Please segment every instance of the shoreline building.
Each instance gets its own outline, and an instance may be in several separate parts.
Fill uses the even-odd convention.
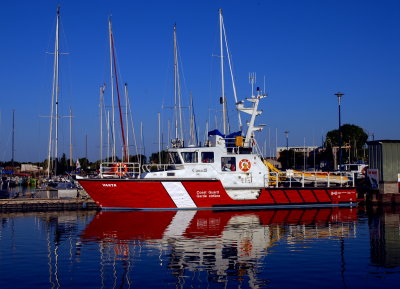
[[[371,184],[376,184],[371,188],[379,189],[379,193],[384,194],[399,194],[400,174],[400,140],[375,140],[373,141],[367,142],[368,148],[368,154],[369,158],[368,163],[369,167],[367,171]]]

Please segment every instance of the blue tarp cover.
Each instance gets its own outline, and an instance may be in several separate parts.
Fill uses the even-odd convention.
[[[240,131],[234,132],[225,136],[226,135],[222,134],[219,130],[216,129],[208,132],[208,136],[217,135],[218,135],[224,138],[235,138],[237,136],[241,136],[242,134],[242,132]]]

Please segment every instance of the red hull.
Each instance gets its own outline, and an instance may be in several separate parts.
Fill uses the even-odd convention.
[[[168,234],[168,230],[172,228],[174,222],[179,225],[179,232],[180,236],[192,239],[203,237],[209,238],[222,236],[230,221],[236,217],[245,216],[251,216],[258,220],[255,224],[263,226],[278,225],[302,225],[335,223],[340,222],[352,222],[357,220],[357,210],[350,208],[322,208],[320,209],[303,209],[281,210],[225,211],[219,211],[201,210],[196,212],[192,215],[190,212],[160,211],[103,212],[99,212],[81,235],[81,238],[86,241],[93,241],[104,240],[108,242],[132,240],[155,240],[164,238]],[[187,213],[183,215],[178,215],[181,213]]]
[[[183,180],[165,181],[137,179],[83,179],[78,180],[85,190],[100,207],[111,209],[188,209],[228,207],[269,207],[273,208],[282,207],[292,207],[354,205],[357,203],[356,188],[333,187],[321,188],[268,188],[262,189],[258,198],[253,200],[236,200],[231,198],[224,189],[220,181],[216,180]]]

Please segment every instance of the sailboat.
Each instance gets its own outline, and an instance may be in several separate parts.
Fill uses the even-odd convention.
[[[65,178],[57,175],[58,153],[59,127],[59,119],[60,119],[58,106],[59,102],[59,62],[60,48],[59,41],[60,19],[60,6],[57,6],[56,21],[55,42],[54,53],[53,76],[51,104],[48,151],[47,172],[47,178],[40,189],[36,190],[36,195],[46,197],[73,198],[78,196],[78,189],[75,183],[69,178]],[[70,135],[71,137],[72,119],[72,112],[70,109]],[[70,143],[70,157],[72,160],[72,147]],[[54,129],[55,134],[53,137],[53,130]],[[53,119],[55,123],[53,125]]]
[[[87,178],[82,177],[76,178],[85,190],[102,209],[121,210],[156,210],[201,209],[276,208],[335,207],[340,206],[356,206],[358,201],[354,184],[348,183],[342,183],[338,186],[310,187],[294,182],[272,182],[270,176],[274,174],[265,163],[257,148],[255,132],[262,130],[262,126],[256,124],[256,119],[262,112],[258,107],[266,96],[260,89],[252,90],[251,96],[245,99],[250,105],[246,106],[244,101],[236,101],[236,107],[239,113],[244,113],[250,116],[246,133],[230,133],[226,116],[227,112],[225,93],[222,88],[221,103],[223,107],[223,132],[216,130],[208,132],[208,141],[202,146],[197,145],[185,147],[178,134],[168,151],[169,163],[156,166],[125,162],[117,162],[102,165],[98,176]],[[221,56],[223,52],[223,35],[224,31],[222,10],[219,11]],[[223,64],[220,65],[223,79]]]

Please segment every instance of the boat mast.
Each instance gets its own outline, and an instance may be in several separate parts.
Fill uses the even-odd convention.
[[[112,38],[113,38],[112,31],[112,21],[110,16],[109,19],[109,40],[110,60],[110,73],[111,93],[111,108],[112,128],[113,134],[115,131],[115,114],[114,95],[114,83],[113,62],[113,57]],[[111,161],[115,163],[116,149],[116,145],[115,136],[113,139],[111,154]]]
[[[55,146],[54,159],[55,163],[54,168],[54,173],[57,174],[58,156],[58,129],[59,123],[58,125],[59,119],[58,103],[59,93],[59,30],[60,8],[58,5],[57,15],[56,36],[56,40],[55,61]]]
[[[160,112],[157,113],[158,119],[158,147],[159,153],[158,151],[159,162],[157,163],[161,164],[162,163],[161,160],[161,119]]]
[[[143,122],[140,123],[140,127],[141,143],[141,147],[143,150],[143,156],[145,157],[146,155],[144,143],[143,125]],[[142,152],[140,155],[140,160],[139,162],[141,165],[142,161]]]
[[[128,86],[126,82],[124,85],[125,103],[126,107],[125,108],[125,115],[126,133],[126,148],[127,160],[129,163],[129,130],[128,113],[128,107],[129,109],[128,102]]]
[[[128,158],[127,153],[125,138],[124,127],[123,121],[121,104],[119,86],[118,81],[118,77],[116,65],[116,60],[115,51],[114,40],[112,31],[111,26],[111,18],[109,24],[110,32],[111,64],[111,79],[112,81],[115,76],[115,83],[118,100],[119,117],[120,123],[122,140],[123,144],[123,152],[122,161],[127,161]],[[114,101],[113,92],[112,94],[112,98],[113,106],[112,110],[113,120],[113,129],[115,135],[115,122],[114,105]],[[114,147],[113,145],[114,153],[113,151],[114,160],[112,161],[115,161],[116,146],[116,142],[114,137]]]
[[[190,144],[193,145],[198,145],[198,137],[194,111],[193,98],[192,93],[190,93]]]
[[[103,106],[104,98],[105,84],[101,86],[100,87],[100,102],[99,106],[100,118],[100,162],[104,161],[103,160]]]
[[[174,52],[174,99],[175,105],[174,103],[175,123],[175,139],[179,140],[183,143],[183,135],[182,116],[181,93],[179,74],[178,58],[177,37],[176,29],[176,25],[175,23],[173,30]],[[179,133],[178,131],[179,128]]]
[[[72,110],[70,107],[70,117],[69,115],[70,121],[70,133],[69,131],[70,137],[69,151],[70,155],[70,167],[74,166],[73,165],[72,152]]]
[[[121,103],[119,87],[118,81],[118,77],[116,65],[116,59],[114,47],[114,40],[112,36],[112,50],[113,58],[114,66],[113,64],[114,69],[115,81],[117,96],[119,113],[119,117],[120,123],[121,133],[123,144],[123,152],[122,161],[127,161],[128,158],[127,153],[124,128],[123,120]]]
[[[220,35],[220,54],[221,62],[220,60],[221,74],[221,94],[220,103],[222,104],[223,108],[223,134],[225,135],[229,133],[228,125],[227,120],[227,107],[225,95],[224,78],[224,64],[223,43],[223,22],[222,9],[219,9]]]
[[[54,108],[56,112],[55,118],[56,120],[55,127],[55,154],[54,152],[55,160],[55,174],[57,169],[58,141],[58,78],[59,70],[58,66],[59,56],[59,32],[60,10],[60,6],[57,7],[56,26],[55,44],[54,55],[53,78],[52,91],[51,104],[50,125],[48,153],[48,159],[47,176],[50,177],[52,166],[51,154],[53,137],[52,135],[53,131],[53,126]]]
[[[229,49],[228,41],[227,40],[227,36],[223,20],[223,17],[222,20],[222,26],[224,37],[226,50],[227,56],[230,72],[231,79],[233,92],[234,97],[236,105],[238,103],[237,92],[235,82],[234,80],[233,69],[231,61],[231,55]],[[238,114],[239,130],[242,131],[243,127],[240,111],[238,109],[237,112]]]
[[[108,109],[107,111],[107,121],[106,119],[107,123],[107,162],[111,161],[110,160],[110,128],[111,130],[110,125],[110,113]]]
[[[12,112],[12,156],[11,160],[12,166],[14,169],[14,164],[15,148],[15,109],[13,109]]]
[[[143,127],[143,123],[141,120],[140,125],[140,137],[142,145],[143,151],[143,156],[146,157],[146,147],[144,145]],[[142,160],[142,156],[140,156],[140,160]]]

